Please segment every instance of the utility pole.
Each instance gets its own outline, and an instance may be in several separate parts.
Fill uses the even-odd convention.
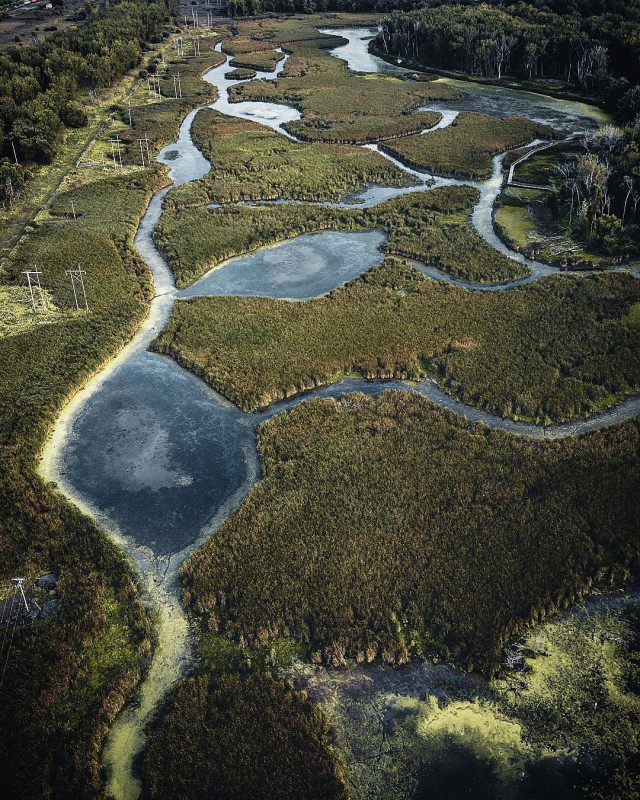
[[[123,163],[122,165],[121,146],[121,141],[118,134],[114,139],[109,140],[111,144],[112,150],[112,155],[114,163],[117,169],[118,163],[122,169]]]
[[[143,167],[151,165],[151,161],[149,145],[150,141],[146,133],[144,138],[140,138],[137,140],[139,144],[142,165]]]
[[[194,58],[196,55],[200,55],[200,37],[196,36],[193,41],[194,53]]]
[[[178,72],[173,76],[174,84],[174,90],[175,98],[182,98],[182,91],[181,86],[180,73]]]
[[[29,604],[26,598],[23,586],[25,579],[24,577],[16,577],[11,579],[11,582],[14,583],[19,590],[20,591],[25,608],[26,613],[30,613]],[[39,608],[39,607],[34,600],[34,604]]]
[[[69,270],[64,271],[70,278],[77,312],[79,309],[79,305],[75,282],[77,279],[82,289],[83,297],[86,311],[88,311],[88,303],[85,288],[83,277],[86,275],[86,271],[80,268]]]
[[[132,118],[131,101],[131,97],[129,97],[128,100],[128,114],[130,127],[133,127]]]
[[[32,269],[23,271],[27,278],[31,299],[34,315],[37,314],[36,297],[35,299],[34,288],[37,288],[39,295],[39,299],[43,309],[46,310],[45,300],[42,288],[40,282],[40,275],[43,273],[37,269],[37,266]]]
[[[13,139],[12,139],[12,148],[14,156],[15,163],[17,164],[19,163],[16,150],[15,144],[15,140]]]
[[[72,201],[70,202],[71,208],[71,209],[74,221],[77,220],[77,217],[75,209],[74,202]]]

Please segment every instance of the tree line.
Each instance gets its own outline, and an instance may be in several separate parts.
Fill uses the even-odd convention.
[[[612,106],[621,100],[640,80],[640,7],[636,0],[624,4],[613,0],[576,0],[568,4],[550,0],[544,4],[525,2],[508,3],[454,4],[427,3],[428,7],[408,12],[394,11],[383,22],[376,44],[385,53],[431,66],[491,78],[502,78],[507,72],[526,79],[544,78],[564,81],[579,91],[599,97]]]
[[[549,201],[552,205],[563,204],[568,210],[570,225],[577,225],[579,232],[589,245],[606,254],[625,254],[637,248],[640,225],[640,124],[623,130],[610,126],[583,138],[584,152],[574,159],[563,163],[557,163],[555,168],[554,191]]]

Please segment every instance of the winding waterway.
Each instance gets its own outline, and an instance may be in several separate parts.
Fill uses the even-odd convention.
[[[130,344],[64,409],[44,454],[41,471],[120,542],[139,567],[151,607],[157,615],[158,647],[138,702],[121,713],[112,728],[103,757],[110,774],[108,793],[118,800],[135,800],[141,790],[132,766],[143,745],[143,730],[160,699],[192,662],[192,641],[188,621],[179,600],[178,571],[181,564],[235,509],[258,479],[259,468],[255,445],[255,428],[265,419],[311,397],[328,397],[355,390],[373,395],[390,388],[410,389],[467,419],[525,437],[551,439],[578,436],[640,414],[640,397],[629,398],[606,412],[587,419],[549,427],[499,418],[458,402],[431,381],[410,385],[397,381],[344,380],[278,404],[261,413],[245,414],[172,360],[148,351],[149,344],[166,324],[175,301],[194,295],[246,294],[302,301],[329,292],[382,260],[383,232],[351,233],[328,232],[304,237],[227,262],[181,293],[176,290],[171,271],[154,246],[153,233],[162,211],[165,188],[153,198],[135,237],[135,245],[153,273],[156,293],[147,319]],[[518,102],[518,112],[546,122],[556,120],[571,133],[599,122],[597,109],[536,96],[464,83],[468,95],[453,109],[448,105],[438,128],[452,123],[460,107],[499,108]],[[473,213],[473,225],[493,247],[524,264],[531,274],[521,280],[494,286],[467,284],[455,281],[433,268],[417,265],[426,275],[480,290],[505,290],[556,271],[510,251],[494,234],[491,215],[502,181],[502,157],[495,158],[492,179],[477,185],[482,196]],[[210,107],[229,115],[260,122],[290,137],[281,126],[301,116],[294,108],[271,103],[229,103],[228,89],[237,82],[226,79],[227,62],[207,72],[205,79],[218,88],[219,98]],[[174,186],[202,178],[211,166],[193,144],[190,131],[197,109],[186,116],[177,141],[164,149],[157,159],[168,165]],[[372,34],[348,29],[340,32],[350,43],[333,51],[354,69],[389,72],[398,69],[368,54],[366,44]],[[463,182],[425,175],[398,165],[422,181],[417,188],[368,187],[356,196],[359,206],[370,206],[404,193]],[[264,78],[275,79],[286,63],[286,57]],[[354,197],[338,205],[350,206]]]

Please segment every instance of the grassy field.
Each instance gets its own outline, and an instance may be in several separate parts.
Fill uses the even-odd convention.
[[[223,39],[222,48],[223,52],[232,56],[229,66],[241,68],[245,70],[269,72],[274,70],[277,65],[285,56],[283,52],[277,52],[271,43],[241,35]]]
[[[478,197],[477,190],[467,187],[447,187],[424,193],[401,196],[369,209],[336,208],[299,204],[224,207],[213,209],[202,207],[165,211],[156,230],[155,241],[173,270],[178,286],[185,286],[224,260],[300,234],[328,229],[363,230],[379,227],[387,231],[390,240],[383,246],[386,252],[413,258],[439,267],[454,276],[480,282],[494,282],[519,277],[527,273],[522,265],[497,252],[483,240],[467,220]]]
[[[352,394],[337,400],[312,400],[263,424],[257,441],[264,475],[239,509],[183,567],[184,598],[196,612],[207,615],[208,627],[251,646],[283,634],[311,644],[316,659],[338,667],[348,658],[397,664],[406,662],[412,654],[442,654],[491,674],[501,664],[501,649],[510,634],[571,603],[594,583],[616,582],[640,568],[637,534],[640,429],[632,423],[578,440],[538,445],[465,421],[410,393],[389,391],[375,400]]]
[[[383,146],[385,151],[413,168],[435,174],[465,178],[486,179],[492,175],[492,158],[497,154],[526,144],[537,138],[555,138],[556,134],[550,128],[520,117],[496,118],[471,112],[464,112],[459,115],[451,126],[425,135],[412,136]]]
[[[167,208],[218,202],[228,202],[240,200],[272,200],[282,198],[301,200],[336,200],[370,183],[407,186],[415,181],[377,153],[351,146],[339,145],[318,145],[294,142],[265,127],[253,122],[231,118],[209,109],[204,109],[197,114],[192,129],[194,142],[211,163],[211,171],[203,179],[172,189],[165,202]]]
[[[347,800],[348,794],[341,771],[329,746],[327,726],[319,709],[304,696],[266,674],[238,674],[214,675],[205,673],[184,680],[177,685],[147,734],[147,743],[142,770],[144,800],[199,800],[203,797],[223,797],[227,800],[325,800]]]
[[[554,278],[504,294],[469,292],[432,281],[395,260],[389,260],[350,284],[324,297],[302,303],[246,297],[196,298],[176,304],[171,320],[152,346],[159,351],[173,356],[246,411],[355,372],[367,378],[407,378],[415,381],[429,374],[463,401],[503,416],[546,422],[572,419],[606,407],[622,395],[640,388],[639,330],[620,320],[640,295],[640,281],[623,275],[600,276],[596,279]]]

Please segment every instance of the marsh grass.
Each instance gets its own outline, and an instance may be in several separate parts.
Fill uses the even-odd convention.
[[[266,674],[256,673],[250,674],[199,674],[179,682],[147,732],[145,753],[142,769],[144,800],[198,800],[203,797],[223,797],[229,800],[275,800],[347,800],[348,794],[341,768],[330,747],[327,724],[320,710],[303,694]]]
[[[238,510],[182,568],[185,600],[222,634],[252,646],[282,634],[310,644],[317,660],[339,667],[348,659],[401,664],[414,655],[439,653],[490,674],[500,666],[502,645],[516,631],[571,603],[591,586],[637,574],[640,566],[637,537],[638,495],[633,489],[640,477],[638,424],[632,422],[577,440],[534,444],[462,419],[408,392],[388,392],[373,400],[357,394],[334,400],[312,400],[262,424],[257,438],[264,476]]]
[[[462,112],[452,125],[425,135],[414,136],[382,145],[384,150],[412,168],[434,174],[482,180],[490,178],[492,173],[492,158],[497,154],[526,144],[537,138],[553,139],[559,136],[551,128],[521,117],[509,117],[502,119],[471,112]]]
[[[329,229],[366,230],[378,227],[388,232],[389,240],[383,247],[385,252],[412,258],[438,267],[455,277],[480,282],[496,282],[520,277],[527,273],[525,266],[495,251],[469,224],[468,219],[479,196],[478,190],[468,187],[444,187],[430,192],[404,195],[368,209],[338,208],[299,204],[224,207],[212,209],[202,207],[165,211],[154,234],[156,243],[172,268],[178,286],[185,286],[224,260],[297,235]]]
[[[327,296],[302,303],[246,297],[195,298],[177,304],[167,326],[152,347],[177,359],[246,411],[251,410],[354,372],[368,378],[407,378],[415,381],[430,374],[460,400],[504,417],[531,419],[542,423],[567,420],[600,410],[625,394],[640,389],[640,339],[637,330],[622,321],[640,295],[640,281],[621,275],[601,276],[593,279],[553,278],[506,293],[474,293],[437,283],[395,260],[389,260]]]
[[[277,81],[256,81],[231,87],[230,96],[236,100],[258,100],[286,103],[300,109],[303,118],[286,126],[291,133],[306,141],[337,143],[355,143],[376,142],[400,136],[407,136],[434,125],[441,116],[433,112],[411,113],[429,102],[460,98],[460,93],[443,84],[429,81],[411,81],[385,75],[364,76],[351,73],[343,62],[326,53],[327,43],[319,39],[315,41],[289,42],[285,45],[292,55]]]
[[[240,200],[273,200],[281,198],[300,200],[336,200],[370,183],[398,186],[412,185],[416,181],[378,154],[358,147],[339,145],[321,145],[293,142],[273,131],[253,122],[232,118],[205,108],[196,115],[192,129],[193,140],[211,164],[211,170],[203,179],[173,189],[164,202],[167,208],[201,204],[209,202],[228,202]]]
[[[48,292],[44,291],[44,298],[45,308],[43,309],[38,298],[38,312],[34,314],[32,303],[29,290],[26,286],[17,286],[9,287],[0,285],[0,338],[26,332],[41,325],[49,324],[59,319],[58,312]]]

